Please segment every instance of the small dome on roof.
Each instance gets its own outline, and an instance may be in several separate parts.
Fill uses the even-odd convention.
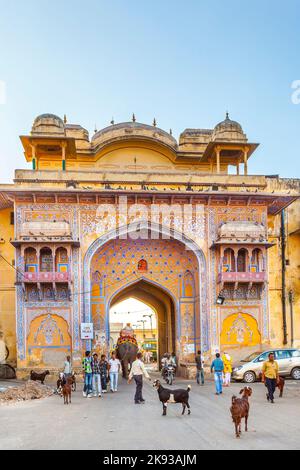
[[[213,133],[213,140],[235,140],[239,141],[242,140],[246,140],[246,137],[244,133],[241,125],[236,121],[231,120],[227,111],[225,120],[222,121],[215,126]]]
[[[60,135],[60,136],[65,134],[65,126],[63,120],[59,116],[52,114],[42,114],[37,117],[34,121],[31,131],[32,135],[42,135],[47,134],[56,135]]]
[[[238,131],[243,132],[242,127],[237,121],[234,121],[229,118],[229,114],[227,111],[225,120],[222,121],[215,126],[215,131],[226,129]]]

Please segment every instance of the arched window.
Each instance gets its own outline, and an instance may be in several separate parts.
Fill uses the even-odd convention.
[[[189,271],[187,271],[184,275],[183,279],[183,283],[182,296],[185,297],[193,297],[194,295],[194,278],[191,272]]]
[[[43,272],[52,272],[53,270],[53,257],[51,249],[44,247],[46,248],[42,248],[40,252],[40,271]]]
[[[92,275],[92,280],[91,291],[92,291],[91,295],[94,297],[98,297],[103,295],[103,280],[101,275],[99,271],[97,269]]]
[[[259,272],[263,271],[263,258],[261,249],[257,248],[253,250],[251,260],[251,271],[254,272]]]
[[[55,259],[55,268],[56,272],[68,272],[69,270],[69,261],[67,249],[63,247],[61,247],[56,250]]]
[[[25,268],[25,272],[37,272],[38,270],[37,257],[37,253],[35,249],[30,247],[29,247],[25,249],[24,254]]]
[[[235,258],[233,249],[229,248],[226,248],[224,252],[222,270],[224,272],[234,272],[235,270]]]
[[[246,249],[243,248],[238,251],[237,262],[237,272],[246,272],[247,260],[247,253]]]

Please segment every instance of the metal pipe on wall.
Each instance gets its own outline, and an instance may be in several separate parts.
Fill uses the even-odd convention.
[[[287,343],[287,331],[286,308],[286,244],[285,221],[285,212],[283,209],[281,212],[281,262],[282,284],[281,288],[282,292],[282,313],[283,335],[283,344],[286,345]]]

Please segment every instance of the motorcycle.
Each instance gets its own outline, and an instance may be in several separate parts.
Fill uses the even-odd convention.
[[[165,380],[168,385],[172,385],[173,382],[175,377],[175,369],[174,365],[170,364],[168,365],[167,365],[165,373]]]

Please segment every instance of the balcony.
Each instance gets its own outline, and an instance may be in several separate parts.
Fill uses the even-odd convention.
[[[218,274],[218,283],[263,283],[267,281],[267,273],[265,272],[223,272]]]
[[[59,283],[60,282],[68,282],[72,279],[69,272],[25,272],[22,281],[26,283],[44,283],[51,282],[51,283],[55,282]]]

